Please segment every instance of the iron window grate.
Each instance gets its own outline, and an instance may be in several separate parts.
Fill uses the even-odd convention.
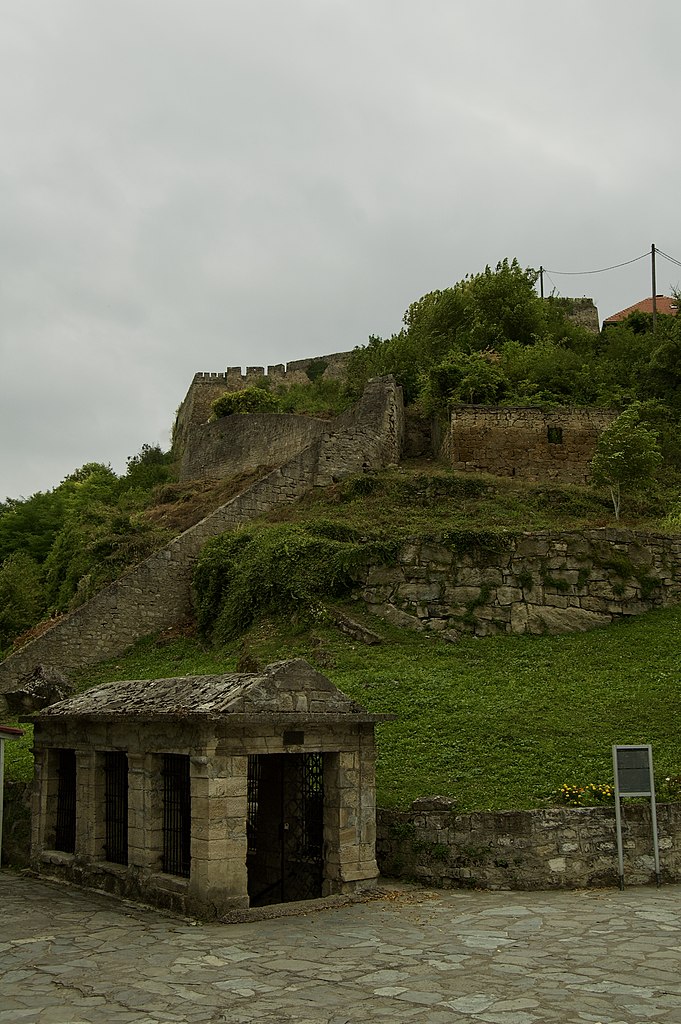
[[[64,852],[75,853],[76,823],[76,757],[75,750],[69,749],[61,749],[57,752],[57,801],[54,849]]]
[[[107,861],[124,865],[128,864],[128,760],[125,752],[105,752],[104,757],[105,837],[104,851]]]
[[[162,867],[164,872],[185,877],[190,876],[191,818],[190,772],[189,756],[166,753],[163,757],[163,844]]]

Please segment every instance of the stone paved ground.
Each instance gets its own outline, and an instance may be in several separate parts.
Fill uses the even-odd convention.
[[[681,1024],[681,887],[540,893],[437,892],[404,888],[364,902],[246,924],[197,925],[99,896],[2,871],[0,879],[0,1024],[204,1024],[288,1024],[339,1024],[381,1022],[525,1024],[556,1022],[602,1022],[606,1024]]]

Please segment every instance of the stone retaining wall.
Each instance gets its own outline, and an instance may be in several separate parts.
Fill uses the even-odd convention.
[[[462,887],[529,890],[619,885],[614,806],[587,808],[554,807],[545,809],[457,814],[451,810],[378,811],[377,856],[380,872],[391,876],[416,879],[430,886],[443,888]],[[623,801],[623,838],[625,857],[625,884],[647,884],[655,882],[650,806]],[[665,882],[681,882],[681,803],[657,805],[661,874]]]
[[[162,548],[51,628],[0,663],[0,694],[11,689],[40,663],[66,671],[120,654],[138,639],[175,624],[191,610],[190,583],[195,560],[205,541],[267,512],[277,504],[295,502],[314,485],[322,487],[351,474],[380,469],[399,460],[404,429],[402,395],[392,376],[371,380],[358,404],[334,422],[333,429],[315,440],[294,457]]]
[[[548,411],[536,408],[489,407],[483,406],[457,406],[452,409],[448,428],[438,440],[438,454],[459,471],[485,472],[499,476],[508,476],[534,480],[554,480],[568,483],[585,484],[589,478],[589,467],[600,435],[616,416],[613,411],[598,409],[559,409]]]
[[[360,594],[371,611],[401,627],[441,631],[453,640],[460,631],[482,636],[500,633],[560,633],[586,630],[659,607],[678,603],[681,598],[681,538],[608,528],[569,533],[548,531],[516,535],[464,533],[427,539],[413,538],[401,548],[397,567],[370,567]]]

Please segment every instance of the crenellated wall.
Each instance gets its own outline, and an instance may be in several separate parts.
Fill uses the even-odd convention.
[[[225,372],[202,372],[196,373],[185,398],[179,408],[173,433],[174,449],[182,455],[191,432],[198,427],[207,423],[212,413],[212,402],[226,392],[238,391],[253,385],[276,387],[289,387],[293,384],[309,382],[323,366],[323,372],[318,376],[323,380],[342,379],[350,352],[342,352],[262,367],[247,367],[244,374],[240,366],[228,368]]]
[[[41,663],[65,671],[120,654],[138,639],[176,624],[191,611],[190,584],[196,558],[206,540],[258,517],[278,504],[295,502],[314,486],[323,487],[350,474],[376,470],[399,461],[404,431],[402,392],[391,376],[371,380],[359,402],[292,458],[169,543],[69,615],[0,663],[0,708],[2,712],[2,693],[15,687],[18,681]]]

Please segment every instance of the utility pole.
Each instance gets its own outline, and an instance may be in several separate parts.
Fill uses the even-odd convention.
[[[540,296],[543,300],[544,296],[544,284],[543,280],[544,270],[543,266],[540,266],[539,270],[540,282]]]
[[[653,337],[656,332],[657,304],[656,306],[656,249],[655,244],[651,244],[651,261],[652,283],[652,325]]]

